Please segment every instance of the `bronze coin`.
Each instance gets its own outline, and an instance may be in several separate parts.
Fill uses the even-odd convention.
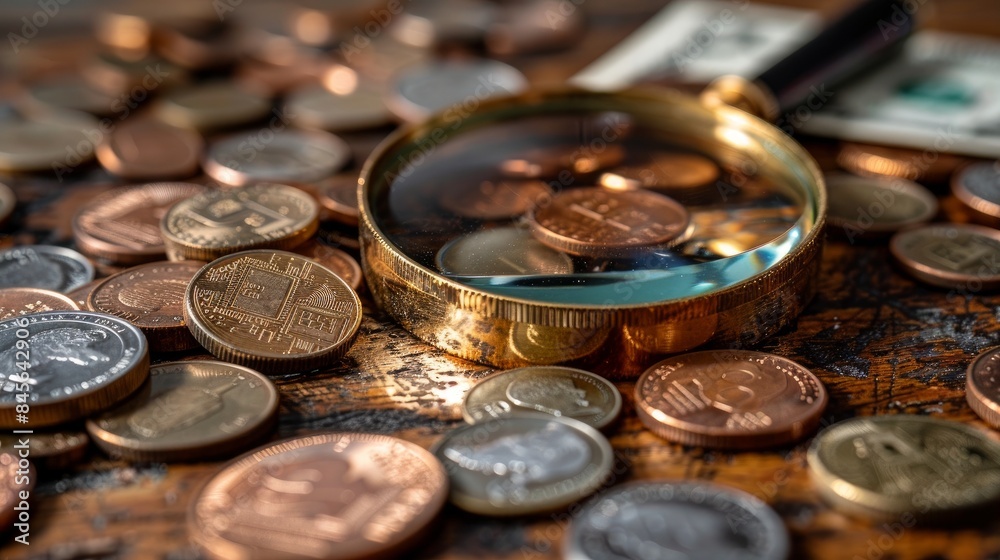
[[[414,444],[389,436],[349,433],[323,433],[277,442],[233,460],[214,476],[198,491],[188,512],[188,531],[194,541],[213,559],[240,558],[244,560],[335,558],[339,560],[357,560],[386,557],[406,551],[420,538],[441,509],[447,496],[447,477],[440,463],[427,451]]]
[[[130,268],[105,279],[88,297],[87,306],[90,310],[117,316],[128,321],[140,329],[146,337],[151,352],[173,352],[186,350],[197,347],[197,343],[192,336],[183,318],[183,307],[186,290],[192,278],[206,263],[198,261],[180,261],[176,262],[153,262]]]
[[[30,434],[0,434],[0,449],[9,450],[18,450],[27,448],[31,460],[34,466],[43,471],[54,472],[74,467],[82,461],[86,456],[89,439],[85,432],[71,431],[45,431],[35,430]]]
[[[536,209],[530,216],[531,231],[539,241],[554,248],[578,255],[600,257],[611,257],[630,253],[641,247],[666,244],[682,235],[688,228],[689,216],[684,207],[669,197],[649,191],[611,191],[597,187],[586,187],[563,191],[553,196],[549,204]]]
[[[313,197],[299,189],[282,184],[262,183],[241,189],[211,190],[176,203],[166,212],[160,224],[160,229],[170,260],[212,260],[227,254],[255,248],[293,249],[314,235],[318,228],[318,205]]]
[[[641,188],[666,191],[671,194],[675,191],[681,191],[714,185],[720,174],[719,166],[710,159],[702,155],[686,153],[665,153],[655,155],[646,163],[617,167],[602,175],[598,181],[602,186],[615,190],[630,190]]]
[[[179,201],[188,199],[207,190],[204,186],[192,183],[153,183],[136,186],[118,188],[101,195],[79,210],[73,220],[74,238],[80,250],[94,257],[118,264],[131,265],[163,259],[166,251],[160,229],[160,221],[169,208]]]
[[[66,292],[66,295],[76,304],[78,309],[87,309],[87,300],[89,296],[103,281],[103,279],[96,279],[73,290]]]
[[[359,263],[351,256],[343,251],[320,242],[314,239],[296,249],[295,252],[314,260],[330,269],[354,290],[358,291],[362,284],[363,276]]]
[[[356,293],[334,272],[312,260],[292,253],[269,250],[256,250],[238,253],[219,258],[203,268],[190,283],[185,298],[184,317],[197,341],[218,358],[268,373],[284,373],[311,370],[330,365],[347,351],[359,328],[362,315],[361,303]]]
[[[687,445],[733,449],[761,448],[782,445],[801,439],[812,432],[817,426],[828,399],[826,390],[817,377],[804,367],[786,358],[760,352],[733,350],[720,350],[690,353],[659,362],[642,374],[634,386],[637,415],[646,427],[663,438]]]
[[[81,309],[71,297],[54,291],[36,288],[5,288],[0,290],[0,320],[45,311],[72,310]]]
[[[23,501],[30,503],[30,494],[35,485],[36,473],[34,468],[27,458],[19,457],[14,453],[5,451],[0,453],[0,527],[11,528],[19,521],[17,507],[24,511],[28,506],[21,505]]]
[[[498,169],[506,177],[528,179],[552,179],[567,171],[579,175],[586,175],[619,165],[625,159],[625,148],[617,144],[611,144],[598,151],[573,145],[558,145],[535,148],[503,161]]]
[[[844,142],[836,158],[837,164],[846,170],[860,175],[897,177],[917,182],[936,183],[945,183],[961,165],[969,160],[965,157],[935,151],[933,161],[929,161],[921,151],[894,147]]]
[[[951,183],[951,190],[957,199],[962,202],[971,215],[974,221],[992,227],[1000,227],[1000,163],[994,162],[978,162],[964,167],[953,175]]]
[[[966,375],[966,397],[969,405],[982,419],[995,428],[1000,429],[1000,346],[985,351],[979,354],[969,366]]]
[[[523,215],[538,205],[547,202],[552,197],[552,191],[545,182],[538,180],[518,180],[509,179],[498,181],[481,181],[477,188],[456,189],[440,201],[441,206],[456,215],[468,218],[484,220],[504,220]]]
[[[1000,288],[1000,267],[996,264],[1000,258],[1000,231],[988,227],[963,224],[934,224],[899,232],[893,236],[890,242],[890,251],[896,262],[908,273],[921,282],[936,286],[973,292]]]
[[[279,394],[273,383],[261,374],[248,368],[222,362],[198,360],[171,362],[150,367],[150,390],[134,397],[117,408],[87,421],[87,429],[97,446],[112,456],[137,461],[199,461],[228,456],[258,444],[274,427],[277,417]]]
[[[97,148],[97,159],[106,170],[115,175],[131,180],[148,180],[189,177],[197,174],[204,141],[197,132],[172,126],[154,119],[133,118],[120,123]]]
[[[338,174],[316,183],[316,187],[319,195],[318,200],[330,213],[331,218],[346,225],[357,226],[359,222],[358,183],[358,177],[356,172]]]

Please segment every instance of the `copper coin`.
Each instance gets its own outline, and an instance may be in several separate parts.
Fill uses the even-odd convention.
[[[927,223],[937,214],[938,206],[936,197],[924,187],[902,178],[873,178],[840,173],[825,176],[828,194],[828,229],[852,240],[862,236],[876,236],[890,234],[906,227]]]
[[[539,241],[554,248],[578,255],[604,257],[626,254],[642,247],[666,244],[682,235],[688,228],[689,215],[684,207],[669,197],[649,191],[611,191],[596,187],[586,187],[563,191],[554,195],[549,204],[535,210],[530,216],[531,231]]]
[[[41,245],[17,246],[0,251],[0,288],[25,287],[41,288],[64,293],[77,288],[93,280],[95,272],[92,264],[82,255],[73,250],[55,246]]]
[[[477,188],[456,189],[440,201],[441,206],[456,215],[468,218],[484,220],[504,220],[523,215],[538,205],[549,201],[553,192],[545,182],[537,180],[516,180],[508,179],[497,181],[481,181]]]
[[[316,183],[316,188],[318,192],[318,200],[330,213],[331,218],[346,225],[357,226],[359,222],[358,177],[356,173],[344,173],[333,176]]]
[[[963,203],[971,215],[974,221],[992,227],[1000,226],[1000,163],[994,162],[980,162],[966,166],[952,176],[951,190],[958,200]]]
[[[64,294],[49,290],[34,288],[2,288],[0,292],[0,320],[45,311],[70,310],[79,310],[80,308],[73,299]]]
[[[996,265],[1000,257],[1000,231],[988,227],[963,224],[934,224],[899,232],[893,236],[890,242],[890,251],[896,262],[908,273],[921,282],[936,286],[974,292],[1000,288],[1000,266]]]
[[[602,186],[616,190],[630,190],[640,188],[646,188],[656,190],[661,189],[668,192],[681,191],[714,185],[720,174],[719,166],[710,159],[702,155],[685,153],[671,153],[654,155],[647,163],[617,167],[602,175],[599,181]]]
[[[567,171],[577,175],[586,175],[618,165],[625,159],[625,148],[617,144],[610,144],[599,150],[594,150],[573,145],[559,145],[535,148],[503,161],[500,166],[501,172],[505,177],[535,179],[555,178]]]
[[[524,0],[504,6],[498,19],[491,24],[485,37],[485,44],[489,52],[497,56],[514,56],[545,52],[569,47],[580,40],[585,29],[586,21],[583,9],[568,9],[558,0]]]
[[[269,96],[279,96],[298,88],[317,84],[324,69],[321,65],[307,61],[300,64],[287,65],[277,64],[251,59],[240,60],[234,75],[234,81],[249,90],[256,91]]]
[[[361,303],[356,293],[334,272],[310,259],[284,251],[258,250],[238,253],[219,258],[202,269],[190,283],[185,298],[184,317],[197,341],[218,358],[268,373],[284,373],[310,370],[331,365],[348,350],[359,328],[362,315]]]
[[[213,559],[241,558],[245,560],[335,558],[339,560],[357,560],[386,557],[409,549],[424,533],[443,506],[447,493],[447,477],[440,463],[429,452],[407,441],[383,435],[347,433],[321,433],[275,443],[232,461],[206,483],[195,496],[188,513],[188,530],[193,540]]]
[[[6,185],[0,182],[0,225],[3,225],[9,218],[11,216],[16,205],[16,197],[14,192]]]
[[[68,431],[40,431],[36,430],[29,434],[12,434],[6,433],[0,434],[0,449],[18,451],[27,448],[31,460],[34,466],[43,471],[54,472],[74,467],[84,460],[89,442],[86,432]]]
[[[172,362],[152,366],[150,370],[150,391],[134,397],[119,407],[87,421],[87,429],[97,446],[113,456],[135,461],[199,461],[228,456],[256,445],[273,429],[277,416],[279,392],[271,381],[254,370],[222,362],[197,360]]]
[[[211,190],[177,203],[168,210],[161,222],[161,232],[170,260],[200,260],[209,261],[227,254],[255,248],[291,249],[300,245],[313,236],[318,227],[318,205],[309,194],[291,186],[268,183],[263,183],[241,189]]]
[[[206,174],[225,184],[236,186],[242,186],[261,181],[288,182],[315,182],[326,178],[338,171],[351,159],[350,147],[339,137],[320,131],[287,131],[270,134],[267,141],[254,134],[237,134],[215,142],[208,149],[203,164]]]
[[[170,178],[181,178],[196,175],[204,144],[199,134],[193,131],[172,126],[154,119],[132,118],[120,123],[115,129],[97,148],[97,159],[106,170],[115,175],[131,180],[150,180]]]
[[[176,203],[207,191],[206,187],[192,183],[175,183],[153,183],[115,189],[99,196],[79,210],[73,220],[74,239],[81,251],[106,261],[128,265],[154,261],[163,259],[166,252],[160,228],[160,221],[169,209]]]
[[[271,108],[270,100],[255,93],[228,82],[212,82],[169,92],[159,100],[155,108],[157,115],[166,122],[181,127],[204,131],[245,125],[265,117]]]
[[[66,292],[66,294],[77,306],[77,308],[82,310],[87,309],[87,300],[89,296],[103,281],[103,279],[96,279],[73,290]]]
[[[183,318],[183,308],[185,293],[192,278],[206,263],[199,261],[181,261],[177,262],[154,262],[133,267],[105,279],[88,297],[87,306],[90,310],[121,317],[139,328],[147,338],[151,352],[173,352],[186,350],[197,347],[197,343],[192,336]]]
[[[719,350],[690,353],[659,362],[642,374],[635,386],[636,409],[640,419],[647,428],[665,439],[687,445],[733,449],[746,449],[778,446],[798,440],[811,433],[817,426],[828,399],[826,390],[817,377],[804,367],[786,358],[760,352]]]
[[[30,523],[30,514],[29,507],[31,490],[34,488],[36,475],[35,470],[27,458],[19,457],[14,453],[5,451],[0,453],[0,526],[9,529],[13,527],[15,523],[20,521],[18,517],[18,507],[29,514],[29,518],[22,522]],[[21,533],[28,534],[28,530]]]
[[[935,151],[933,160],[929,160],[922,151],[894,147],[844,142],[837,156],[837,163],[846,170],[861,175],[898,177],[916,182],[937,183],[945,183],[959,167],[969,160],[961,156]]]
[[[363,278],[362,271],[357,261],[351,256],[343,251],[320,242],[315,239],[298,248],[295,252],[314,260],[331,270],[357,292],[361,286]]]
[[[982,419],[995,428],[1000,429],[1000,348],[992,348],[979,354],[969,366],[966,373],[966,397],[970,406]]]

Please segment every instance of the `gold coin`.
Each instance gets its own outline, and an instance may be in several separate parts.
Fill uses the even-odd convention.
[[[270,100],[228,82],[215,82],[169,92],[159,100],[155,108],[156,114],[164,121],[175,126],[203,131],[244,125],[265,117],[271,108]]]
[[[240,189],[212,190],[179,202],[169,209],[161,221],[161,231],[169,260],[200,260],[209,261],[230,253],[257,248],[291,249],[305,242],[317,232],[319,208],[313,197],[299,189],[285,185],[266,183]]]
[[[559,417],[575,418],[597,429],[605,428],[617,418],[622,406],[622,398],[615,385],[601,377],[583,370],[558,366],[532,366],[500,372],[477,383],[467,394],[462,407],[463,417],[471,424],[495,418],[502,418],[524,412],[539,412]]]
[[[814,441],[808,453],[810,473],[822,497],[835,507],[849,514],[878,519],[894,519],[906,515],[922,520],[942,519],[960,512],[987,506],[1000,499],[1000,446],[978,430],[956,422],[914,415],[893,415],[856,418],[840,422],[821,432]]]
[[[278,390],[271,381],[261,374],[248,368],[222,362],[197,360],[158,364],[150,369],[150,390],[87,422],[87,429],[97,446],[110,455],[137,461],[197,461],[228,456],[259,443],[275,426],[279,397]]]
[[[5,288],[0,290],[0,320],[40,312],[62,310],[79,310],[80,308],[71,297],[54,291],[37,288]]]
[[[347,351],[359,328],[362,315],[361,303],[356,293],[334,272],[308,258],[281,251],[257,250],[232,254],[213,261],[196,275],[189,286],[185,298],[184,317],[197,341],[218,358],[268,373],[283,373],[311,370],[330,365]]]
[[[531,323],[518,323],[512,326],[508,339],[510,350],[516,355],[532,364],[554,364],[582,358],[595,352],[606,340],[611,331],[610,327],[572,328],[542,325]]]

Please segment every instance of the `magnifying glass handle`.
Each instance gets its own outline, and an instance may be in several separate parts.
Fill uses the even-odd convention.
[[[825,28],[820,34],[763,73],[754,81],[773,95],[780,114],[797,109],[800,104],[811,102],[815,106],[827,102],[820,98],[835,95],[834,89],[852,76],[885,60],[895,54],[915,29],[915,13],[921,4],[897,0],[864,0]]]

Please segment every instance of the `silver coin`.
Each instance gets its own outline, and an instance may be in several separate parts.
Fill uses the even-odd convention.
[[[979,162],[966,167],[956,176],[956,182],[971,194],[995,205],[1000,205],[1000,169],[995,162]]]
[[[241,186],[256,182],[315,182],[332,175],[343,167],[351,157],[350,147],[341,139],[329,133],[317,131],[283,131],[263,135],[258,132],[231,136],[213,143],[206,155],[203,167],[206,173],[215,179],[228,185]]]
[[[613,450],[606,438],[593,428],[577,420],[541,415],[518,415],[460,427],[446,435],[433,451],[448,472],[451,483],[450,498],[455,505],[473,513],[501,516],[529,514],[559,509],[579,500],[595,491],[610,472],[613,464]]]
[[[436,264],[444,274],[470,276],[550,274],[567,274],[573,272],[573,263],[571,257],[566,254],[551,248],[536,240],[530,231],[515,227],[502,227],[472,233],[455,239],[444,245],[436,255]]]
[[[455,119],[459,119],[487,99],[519,93],[528,88],[528,81],[516,68],[497,61],[483,59],[474,61],[435,62],[400,73],[391,87],[386,99],[386,104],[397,117],[408,122],[420,122],[435,113],[450,107],[455,107]]]
[[[790,546],[788,533],[778,515],[762,501],[742,491],[708,483],[659,481],[629,483],[614,488],[591,501],[575,517],[566,535],[563,556],[567,560],[644,560],[650,558],[682,558],[692,560],[780,560],[788,557]]]
[[[290,93],[285,103],[285,112],[297,127],[333,131],[348,131],[379,127],[390,122],[390,114],[383,101],[380,93],[374,89],[356,89],[342,94],[333,92],[321,86],[308,86]]]
[[[106,314],[76,311],[51,311],[0,321],[0,361],[6,373],[0,388],[0,425],[7,427],[22,425],[27,427],[51,425],[85,417],[114,405],[138,388],[148,376],[149,355],[146,339],[139,329],[122,319]],[[28,404],[28,410],[18,409],[18,404]]]
[[[89,114],[64,111],[47,115],[6,121],[0,129],[0,169],[16,172],[69,169],[93,158],[97,141],[103,134],[100,123]]]
[[[61,292],[71,291],[93,280],[95,272],[91,263],[81,254],[70,249],[54,246],[34,245],[15,247],[0,251],[0,288],[21,287],[41,288]]]

